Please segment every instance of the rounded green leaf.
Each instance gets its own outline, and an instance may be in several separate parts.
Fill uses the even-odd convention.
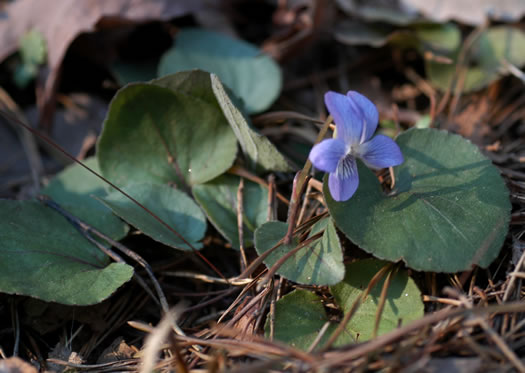
[[[274,338],[303,350],[308,350],[326,323],[334,318],[328,318],[320,297],[311,292],[304,290],[296,290],[282,298],[276,303],[274,321]],[[385,334],[401,325],[407,324],[422,317],[424,313],[424,307],[419,290],[414,282],[408,275],[407,270],[400,270],[393,275],[387,292],[385,305],[381,316],[377,335]],[[363,295],[374,275],[387,263],[373,259],[369,259],[355,262],[346,266],[346,275],[343,281],[329,288],[338,307],[346,314],[351,308],[355,300]],[[384,280],[384,277],[372,290],[362,303],[334,344],[336,346],[365,341],[372,337],[376,319],[377,309]],[[331,321],[316,348],[321,348],[328,340],[338,326],[340,321]],[[270,317],[268,317],[265,326],[265,336],[270,336]]]
[[[418,287],[408,275],[407,270],[399,270],[392,277],[389,285],[384,308],[381,317],[377,335],[386,333],[402,325],[421,318],[424,313],[424,307]],[[349,264],[346,268],[346,275],[343,281],[330,288],[336,303],[345,313],[349,311],[357,298],[362,296],[375,274],[388,263],[374,259],[366,259]],[[347,325],[346,333],[350,333],[353,340],[360,342],[372,339],[378,304],[386,275],[371,291]]]
[[[189,28],[178,32],[175,45],[162,56],[159,66],[159,76],[192,69],[200,69],[217,74],[220,78],[236,95],[244,100],[248,113],[254,113],[264,111],[273,103],[280,93],[282,76],[279,66],[274,62],[272,58],[262,53],[258,48],[247,42],[214,32]]]
[[[51,302],[73,305],[88,305],[98,303],[110,296],[116,289],[129,280],[133,274],[133,267],[123,263],[110,263],[108,257],[79,233],[67,220],[58,213],[40,203],[31,201],[22,201],[0,200],[0,291],[11,294],[25,295]]]
[[[468,92],[478,90],[486,86],[497,79],[509,69],[505,69],[505,62],[519,67],[525,64],[525,50],[523,46],[525,43],[525,33],[517,28],[508,26],[496,26],[490,28],[482,33],[474,43],[471,49],[470,57],[471,61],[465,75],[462,92]],[[455,76],[457,68],[455,63],[451,64],[445,64],[429,59],[425,61],[427,74],[432,84],[443,91],[447,90]],[[456,50],[454,60],[456,60],[460,50]]]
[[[238,176],[224,174],[209,182],[193,186],[192,191],[196,200],[204,210],[211,222],[217,229],[232,245],[235,249],[239,249],[239,239],[237,219],[237,192],[240,180]],[[243,192],[243,223],[244,247],[251,246],[255,229],[267,221],[267,198],[268,193],[267,189],[251,181],[245,180]]]
[[[169,186],[145,183],[129,184],[122,189],[176,231],[178,235],[157,220],[146,211],[121,193],[116,191],[100,199],[105,205],[112,209],[114,213],[152,238],[162,243],[175,248],[187,250],[192,249],[187,243],[196,249],[201,248],[203,243],[197,242],[203,238],[206,230],[206,221],[204,215],[195,202],[184,193]]]
[[[118,240],[124,237],[128,231],[128,225],[112,213],[113,212],[94,197],[100,197],[107,194],[106,190],[107,184],[78,164],[73,164],[65,169],[54,177],[46,187],[42,191],[41,193],[49,196],[62,207],[77,217],[114,239]],[[82,162],[88,167],[100,174],[100,172],[96,158],[92,157]]]
[[[322,237],[301,249],[280,267],[277,273],[289,280],[303,284],[327,285],[336,284],[344,278],[344,266],[341,245],[334,226],[331,219],[324,219],[314,224],[308,238],[324,230]],[[274,246],[286,235],[288,224],[281,222],[274,221],[265,223],[255,231],[255,245],[257,253],[261,255]],[[295,240],[289,245],[281,245],[268,256],[264,262],[269,269],[282,257],[297,246],[299,242]]]
[[[497,256],[505,238],[509,223],[511,207],[507,188],[497,169],[472,143],[457,135],[432,129],[412,129],[401,134],[397,140],[405,159],[403,164],[394,168],[397,185],[389,195],[385,194],[375,175],[363,165],[359,164],[360,185],[355,195],[347,202],[337,202],[332,199],[325,179],[324,193],[328,208],[337,226],[359,247],[379,258],[393,261],[404,260],[409,267],[419,270],[450,273],[469,269],[473,265],[487,267]]]
[[[313,293],[306,290],[298,289],[286,295],[276,302],[274,320],[274,339],[288,344],[296,348],[303,350],[308,350],[316,338],[324,324],[329,321],[320,297]],[[321,346],[335,329],[336,325],[331,324],[321,340],[321,343],[317,346]],[[268,315],[265,325],[265,336],[270,338],[270,316]]]
[[[177,92],[196,97],[207,102],[221,110],[236,136],[240,144],[249,166],[253,169],[259,170],[263,172],[272,171],[280,171],[285,172],[292,171],[287,161],[266,136],[260,134],[254,130],[249,122],[249,118],[245,117],[238,107],[238,102],[232,100],[232,96],[226,87],[224,87],[217,76],[200,70],[194,70],[181,72],[163,77],[155,80],[150,83],[170,89]]]
[[[444,24],[417,24],[413,26],[413,30],[418,41],[418,49],[423,53],[429,50],[435,53],[447,55],[454,52],[461,44],[461,32],[458,26],[453,23],[446,23]]]
[[[235,136],[219,107],[196,97],[151,84],[131,84],[120,90],[112,100],[98,144],[97,155],[101,170],[105,176],[118,185],[125,185],[131,182],[146,182],[159,183],[176,182],[191,185],[208,181],[223,173],[233,164],[237,149]]]

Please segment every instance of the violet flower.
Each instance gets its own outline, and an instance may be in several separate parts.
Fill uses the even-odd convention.
[[[372,136],[377,128],[378,118],[378,112],[374,104],[366,97],[354,91],[350,91],[345,95],[330,91],[325,94],[325,103],[329,112],[332,116],[336,125],[336,138],[324,140],[312,148],[309,158],[313,165],[318,169],[329,173],[328,186],[333,199],[337,201],[345,201],[352,197],[357,189],[359,181],[356,158],[360,158],[369,168],[378,169],[399,165],[404,161],[400,148],[391,138],[381,135]]]

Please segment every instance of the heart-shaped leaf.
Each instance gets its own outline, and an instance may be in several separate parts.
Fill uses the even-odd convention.
[[[359,165],[360,185],[355,195],[347,202],[337,202],[332,199],[325,180],[324,193],[328,208],[337,226],[359,247],[379,258],[393,261],[404,260],[408,266],[417,270],[440,272],[455,272],[469,269],[473,265],[487,267],[497,256],[507,232],[511,208],[507,189],[498,171],[476,146],[458,135],[432,129],[413,129],[401,134],[397,140],[405,159],[403,164],[394,168],[396,183],[394,190],[388,195],[384,193],[375,175],[363,165]]]
[[[263,171],[280,171],[284,172],[291,171],[291,167],[282,155],[269,140],[267,137],[256,132],[250,125],[247,118],[241,112],[232,102],[222,83],[216,75],[211,74],[211,79],[213,91],[220,106],[225,116],[233,130],[238,140],[245,155],[249,161],[250,167],[259,169]]]
[[[114,239],[118,240],[124,237],[128,231],[128,226],[109,209],[94,197],[100,197],[107,194],[105,182],[94,175],[78,164],[75,164],[68,167],[54,177],[46,187],[41,192],[49,196],[62,207],[77,217]],[[88,167],[98,173],[100,172],[96,158],[92,157],[82,162]]]
[[[161,76],[186,70],[199,69],[217,74],[220,78],[236,95],[244,100],[248,113],[254,113],[263,111],[269,107],[280,93],[282,80],[280,68],[270,57],[265,55],[257,48],[249,43],[214,32],[190,28],[178,31],[175,45],[162,56],[159,66],[159,76]]]
[[[118,185],[125,185],[131,182],[144,182],[161,183],[174,182],[191,185],[208,181],[220,175],[232,165],[236,155],[236,141],[235,136],[219,107],[204,100],[199,99],[198,94],[192,96],[152,84],[131,84],[120,90],[112,100],[97,149],[97,155],[102,173]],[[199,92],[200,87],[196,85],[194,89]]]
[[[418,287],[408,275],[407,270],[398,270],[391,278],[384,307],[379,324],[378,335],[386,333],[400,326],[421,318],[424,313],[424,307]],[[381,268],[388,263],[374,259],[366,259],[349,264],[346,268],[346,275],[343,281],[329,288],[337,304],[345,313],[350,310],[355,300],[363,295],[371,280]],[[353,340],[360,341],[372,339],[376,318],[377,309],[386,275],[371,291],[347,325],[346,332],[350,332]]]
[[[157,220],[146,211],[118,191],[115,191],[101,199],[114,213],[152,238],[160,242],[175,248],[187,250],[191,249],[188,243],[195,249],[202,247],[202,243],[197,242],[203,238],[206,230],[206,221],[204,215],[195,202],[184,193],[166,185],[142,183],[128,185],[122,189],[153,213],[177,232],[175,233]]]
[[[337,328],[340,322],[329,321],[320,297],[311,292],[304,290],[296,290],[282,298],[276,303],[274,319],[274,338],[300,349],[308,350],[326,323],[330,323],[316,347],[322,347]],[[424,308],[420,293],[414,282],[408,275],[406,270],[400,270],[393,275],[387,292],[385,304],[381,317],[378,330],[378,335],[386,333],[400,326],[423,317]],[[350,309],[357,298],[362,296],[373,276],[387,263],[373,259],[354,262],[346,267],[346,275],[343,281],[330,288],[338,307],[346,314]],[[362,303],[347,325],[345,329],[335,341],[335,346],[341,346],[347,344],[369,340],[372,336],[375,324],[377,310],[384,279],[376,285]],[[265,326],[265,335],[270,336],[270,319],[268,316]]]
[[[276,302],[274,320],[274,339],[288,344],[296,348],[303,350],[308,350],[325,324],[330,322],[322,303],[321,298],[315,294],[306,290],[298,289],[286,295]],[[320,348],[326,342],[331,334],[337,326],[331,323],[318,345]],[[271,323],[270,317],[268,315],[265,325],[265,333],[266,337],[270,337]],[[351,343],[351,339],[346,342]]]
[[[196,200],[204,210],[212,223],[232,245],[234,248],[239,249],[239,239],[237,219],[237,192],[240,180],[238,176],[224,174],[213,180],[203,184],[196,185],[191,189]],[[244,224],[243,228],[244,242],[245,247],[252,245],[255,229],[262,225],[267,219],[267,189],[258,184],[245,180],[243,191],[243,209],[244,213],[243,218]]]
[[[336,284],[344,278],[344,266],[341,246],[335,228],[331,219],[323,219],[314,225],[309,235],[311,237],[324,230],[322,237],[301,249],[281,266],[277,273],[292,281],[303,284],[327,285]],[[273,221],[265,223],[255,231],[255,245],[259,256],[274,246],[286,235],[288,224],[281,222]],[[282,245],[269,255],[264,262],[269,269],[282,257],[297,246],[298,242],[294,240],[291,245]]]
[[[61,215],[40,203],[32,201],[22,201],[0,200],[0,291],[4,293],[26,295],[47,301],[71,305],[86,305],[98,303],[110,296],[116,289],[129,280],[133,274],[133,268],[125,263],[109,263],[109,258],[85,238]]]

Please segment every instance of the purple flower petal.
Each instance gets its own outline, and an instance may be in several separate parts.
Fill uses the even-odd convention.
[[[357,105],[352,105],[351,101],[348,96],[330,91],[325,94],[325,104],[329,112],[332,116],[336,125],[337,131],[337,138],[341,139],[348,144],[356,144],[360,141],[363,128],[363,123],[362,112],[358,109]]]
[[[370,139],[376,130],[379,118],[378,112],[376,106],[366,97],[359,93],[355,91],[350,91],[347,93],[347,97],[350,98],[351,103],[354,107],[354,111],[359,111],[362,118],[363,118],[361,124],[363,127],[360,138],[359,137],[360,143],[364,143]]]
[[[359,180],[356,162],[354,157],[348,156],[338,165],[338,172],[330,173],[328,183],[330,192],[334,201],[345,201],[351,198],[357,189],[359,184]]]
[[[369,168],[377,169],[395,166],[403,163],[404,159],[400,149],[394,140],[384,135],[377,135],[371,140],[359,146],[358,155]]]
[[[338,163],[345,154],[345,144],[342,140],[338,139],[327,139],[314,146],[309,154],[309,158],[312,163],[316,168],[325,172],[332,172],[336,171]]]

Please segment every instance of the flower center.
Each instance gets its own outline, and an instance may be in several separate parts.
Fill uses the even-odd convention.
[[[345,155],[345,156],[340,159],[337,165],[336,174],[336,176],[342,179],[345,179],[349,177],[354,171],[355,157],[352,153],[351,149],[349,147],[349,149]]]

